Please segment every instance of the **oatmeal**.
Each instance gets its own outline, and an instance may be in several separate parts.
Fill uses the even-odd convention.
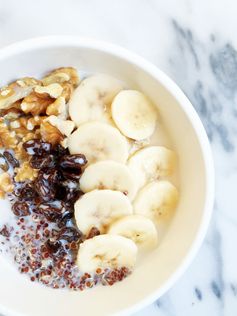
[[[166,141],[158,142],[155,135],[162,134],[161,123],[157,124],[158,119],[156,109],[149,99],[140,91],[125,89],[124,84],[115,78],[102,74],[94,75],[80,81],[77,70],[71,67],[62,67],[51,72],[41,79],[22,78],[0,89],[0,170],[0,198],[6,198],[10,201],[12,218],[2,223],[0,229],[0,252],[4,255],[8,255],[17,267],[20,273],[24,274],[33,282],[38,282],[53,288],[65,288],[75,290],[83,290],[99,284],[112,285],[128,276],[134,270],[138,253],[155,249],[158,245],[162,229],[162,222],[168,220],[175,211],[178,201],[178,190],[172,182],[177,169],[175,153],[168,146]]]

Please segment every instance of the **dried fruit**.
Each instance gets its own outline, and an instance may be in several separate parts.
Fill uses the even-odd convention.
[[[57,204],[54,200],[54,203],[42,203],[38,206],[37,211],[38,212],[42,215],[46,217],[49,221],[56,222],[61,219],[62,219],[63,215],[65,212],[66,211],[62,202],[61,201],[57,201]]]
[[[30,201],[34,201],[38,196],[37,192],[35,190],[33,183],[26,183],[20,186],[15,188],[14,193],[15,196],[20,198],[21,200]]]
[[[62,243],[59,241],[53,241],[47,240],[46,244],[45,244],[47,248],[50,253],[57,253],[62,246]]]
[[[19,162],[10,152],[6,151],[4,151],[3,155],[7,160],[10,165],[14,168],[19,167]]]
[[[64,168],[65,169],[70,168],[82,170],[80,169],[85,166],[87,163],[86,157],[82,154],[75,154],[73,155],[65,155],[61,158],[60,163],[60,167]]]
[[[12,206],[12,210],[15,215],[18,216],[26,216],[30,215],[30,206],[28,202],[15,202]]]
[[[65,155],[68,155],[69,154],[69,150],[66,148],[65,148],[60,144],[56,144],[56,147],[55,145],[52,152],[53,154],[56,158],[59,158]]]
[[[1,168],[4,172],[8,171],[9,167],[9,165],[5,157],[0,152],[0,170]]]
[[[36,180],[35,181],[35,188],[42,200],[47,201],[53,200],[55,196],[56,192],[56,185],[55,185],[58,179],[58,171],[55,169],[51,169],[44,172],[40,171]]]
[[[72,227],[64,227],[59,233],[57,239],[60,240],[65,240],[69,242],[76,241],[76,242],[80,240],[79,239],[83,237],[83,234],[78,230]]]
[[[65,169],[61,169],[62,174],[65,179],[75,180],[79,180],[81,176],[82,170],[77,168],[63,168]]]
[[[30,163],[31,167],[36,169],[51,168],[55,167],[55,161],[53,155],[52,155],[45,156],[33,156],[30,161]]]
[[[23,144],[23,147],[28,154],[32,156],[36,155],[39,156],[45,155],[50,153],[52,149],[52,145],[50,143],[39,140],[29,140]]]
[[[2,229],[0,231],[0,235],[1,235],[8,238],[10,237],[10,232],[7,226],[5,224]]]

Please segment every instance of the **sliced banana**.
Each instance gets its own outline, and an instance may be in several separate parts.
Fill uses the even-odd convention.
[[[108,231],[109,234],[113,234],[120,235],[127,238],[132,239],[136,243],[139,248],[146,249],[151,249],[156,247],[158,242],[157,230],[154,224],[150,219],[140,215],[129,215],[123,217],[115,222],[111,225]]]
[[[85,169],[80,179],[80,187],[83,192],[88,192],[97,189],[108,189],[113,190],[120,191],[126,195],[127,195],[130,200],[134,198],[137,190],[136,187],[136,183],[134,179],[133,175],[129,168],[125,165],[114,161],[108,160],[106,161],[102,161],[92,164]]]
[[[128,161],[128,165],[133,174],[136,179],[137,184],[139,188],[140,188],[150,181],[154,180],[168,176],[172,174],[175,168],[176,162],[176,157],[174,152],[164,147],[160,146],[151,146],[142,149],[136,152]]]
[[[152,104],[144,94],[138,91],[134,90],[123,90],[117,94],[112,103],[112,115],[113,119],[120,130],[124,135],[135,140],[141,140],[150,137],[153,133],[155,129],[156,124],[157,116],[156,110]]]
[[[104,74],[98,74],[87,78],[83,80],[79,86],[74,92],[69,102],[69,112],[70,116],[77,126],[83,123],[90,121],[99,121],[108,122],[111,116],[110,110],[110,106],[112,101],[115,96],[123,87],[122,83],[118,80],[108,75]]]
[[[134,213],[149,217],[154,220],[160,217],[167,217],[173,212],[176,207],[178,202],[178,198],[179,194],[175,186],[167,181],[155,181],[150,183],[140,190],[133,204],[134,208]]]
[[[83,242],[80,246],[77,258],[77,264],[79,268],[82,272],[95,272],[98,268],[103,269],[110,268],[112,269],[124,267],[131,269],[135,266],[137,251],[137,247],[135,243],[131,240],[121,236],[105,234],[94,237]]]
[[[121,217],[127,215],[132,214],[132,206],[128,198],[122,193],[118,191],[106,190],[95,190],[85,194],[76,202],[74,207],[75,211],[75,217],[78,228],[85,234],[89,233],[90,230],[93,226],[99,229],[101,233],[105,232],[110,224]]]
[[[89,163],[93,163],[102,160],[112,160],[124,163],[126,162],[128,155],[128,144],[126,138],[115,128],[106,124],[101,123],[97,122],[90,122],[82,125],[74,132],[69,136],[68,140],[68,144],[69,150],[71,154],[81,153],[85,155]]]

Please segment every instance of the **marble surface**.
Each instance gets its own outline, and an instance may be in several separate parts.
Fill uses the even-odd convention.
[[[167,0],[122,0],[118,1],[104,0],[66,0],[41,0],[37,1],[25,0],[0,0],[0,46],[31,37],[54,34],[68,34],[93,37],[117,43],[140,54],[161,68],[175,80],[189,97],[200,116],[211,141],[216,170],[216,202],[213,216],[206,239],[197,256],[187,271],[172,289],[153,304],[138,312],[135,316],[196,316],[208,314],[218,316],[237,316],[237,204],[236,200],[237,168],[237,40],[235,32],[237,25],[236,16],[237,4],[235,0],[181,0],[177,1]]]

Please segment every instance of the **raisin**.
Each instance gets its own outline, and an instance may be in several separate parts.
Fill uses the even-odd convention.
[[[58,223],[58,227],[61,228],[66,226],[69,221],[73,218],[73,210],[67,210],[63,215],[59,222]]]
[[[57,206],[54,202],[54,205],[49,203],[42,203],[38,206],[37,211],[39,213],[44,216],[50,221],[51,221],[55,222],[60,220],[61,218],[62,220],[63,215],[66,211],[63,202],[57,201]]]
[[[59,164],[61,168],[66,169],[70,168],[71,169],[77,169],[81,171],[81,167],[85,166],[87,163],[86,157],[82,154],[75,154],[73,155],[66,155],[62,157]]]
[[[35,183],[35,188],[39,195],[44,201],[48,201],[54,198],[56,190],[55,189],[53,185],[43,176],[40,176],[35,180],[34,185]]]
[[[4,225],[2,229],[0,231],[0,235],[1,235],[8,238],[9,236],[10,238],[10,232],[6,225]]]
[[[41,156],[50,153],[52,149],[52,145],[50,143],[44,142],[40,140],[29,140],[23,144],[23,147],[25,150],[29,155],[34,156],[34,155]]]
[[[62,145],[58,144],[55,146],[54,146],[53,150],[53,154],[54,154],[56,158],[60,158],[61,157],[69,154],[69,153],[68,149],[63,147]]]
[[[10,152],[6,151],[4,151],[3,155],[7,160],[12,167],[14,168],[19,167],[19,161],[14,157],[13,156]]]
[[[61,170],[62,174],[65,179],[75,180],[79,180],[81,176],[82,170],[80,169],[70,168],[66,168],[68,169],[63,169]]]
[[[45,157],[43,156],[33,156],[30,161],[30,163],[31,167],[37,169],[50,168],[54,168],[55,166],[55,161],[53,155],[49,155]]]
[[[59,185],[57,186],[57,190],[56,197],[61,200],[62,200],[69,205],[71,205],[75,203],[83,193],[83,192],[78,189],[79,185],[78,186],[78,181],[68,180],[64,180],[66,181],[61,181]]]
[[[15,189],[14,194],[15,196],[20,198],[22,200],[28,201],[32,201],[36,199],[38,196],[37,192],[35,191],[33,183],[26,183],[20,187]]]
[[[75,241],[79,241],[83,236],[82,232],[81,232],[75,228],[71,227],[65,227],[59,232],[57,240],[65,240],[69,242]]]
[[[57,253],[62,246],[62,243],[59,241],[55,241],[55,242],[48,240],[47,240],[45,245],[46,245],[47,248],[50,253]]]
[[[80,190],[70,190],[72,191],[68,191],[65,198],[67,204],[68,202],[70,206],[71,205],[75,203],[84,193]]]
[[[86,238],[87,239],[93,238],[94,237],[100,235],[100,232],[98,228],[96,227],[92,227],[89,232]]]
[[[18,216],[26,216],[30,215],[30,207],[29,203],[25,202],[15,202],[12,206],[12,210],[15,215]]]
[[[4,155],[0,154],[0,168],[5,172],[9,170],[9,165]]]

